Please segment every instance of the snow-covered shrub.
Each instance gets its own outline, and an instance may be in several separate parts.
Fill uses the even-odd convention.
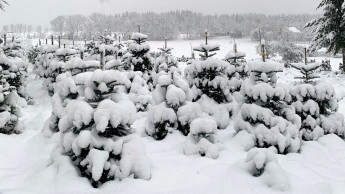
[[[152,95],[146,82],[143,78],[143,74],[140,72],[136,72],[130,71],[127,75],[131,83],[129,90],[129,96],[132,101],[135,105],[137,109],[138,112],[145,112],[147,111],[149,106],[155,103],[154,102]]]
[[[128,51],[130,55],[130,62],[133,67],[134,72],[135,71],[140,71],[144,73],[147,73],[153,70],[153,64],[152,59],[149,53],[150,49],[150,47],[146,40],[148,36],[141,33],[133,33],[131,37],[131,39],[134,41],[130,43],[128,47]]]
[[[21,99],[20,98],[17,94],[15,88],[9,84],[4,76],[2,67],[3,65],[3,60],[5,56],[4,55],[0,55],[0,133],[10,134],[13,133],[20,133],[22,129],[22,125],[20,121],[18,120],[20,113],[19,106],[17,105],[17,101]]]
[[[12,57],[4,55],[4,54],[0,49],[0,66],[2,67],[3,71],[3,75],[11,87],[13,87],[21,97],[28,101],[32,98],[30,98],[26,91],[26,80],[27,74],[28,62],[27,62],[21,58],[17,57]]]
[[[25,80],[27,76],[29,63],[27,61],[26,57],[22,48],[22,44],[20,41],[16,40],[15,41],[10,43],[6,44],[6,46],[0,46],[0,50],[2,50],[0,54],[6,56],[7,60],[9,60],[7,66],[5,61],[2,62],[4,62],[2,66],[6,78],[10,85],[14,87],[20,97],[24,98],[28,103],[32,103],[31,101],[31,97],[27,94],[26,89],[26,82]]]
[[[38,53],[35,64],[33,72],[39,77],[45,78],[45,74],[47,67],[48,69],[47,65],[48,61],[55,57],[54,56],[53,53],[58,49],[59,49],[58,45],[43,45],[39,47],[38,48]]]
[[[230,87],[231,92],[240,91],[243,80],[247,79],[249,76],[249,69],[247,64],[244,58],[247,55],[243,52],[241,52],[237,51],[236,44],[234,46],[234,50],[227,53],[227,54],[224,59],[226,61],[229,63],[233,66],[234,66],[235,71],[227,74],[230,80],[231,84],[231,89]]]
[[[323,71],[332,71],[332,66],[331,68],[330,60],[328,59],[324,59],[326,60],[322,60],[320,67],[320,69],[318,70]]]
[[[161,53],[160,56],[156,58],[155,62],[154,63],[154,70],[157,74],[158,73],[161,71],[169,72],[171,67],[173,67],[177,68],[178,63],[176,57],[171,55],[171,50],[174,49],[166,46],[158,49],[162,52]]]
[[[104,68],[106,69],[104,70],[120,70],[120,71],[124,70],[123,66],[120,59],[113,59],[115,60],[111,60],[106,63]]]
[[[214,58],[208,58],[202,61],[198,60],[193,61],[191,65],[189,65],[185,70],[186,77],[194,93],[194,100],[198,100],[203,93],[216,101],[216,102],[221,103],[227,102],[231,101],[231,95],[230,90],[233,86],[229,79],[228,75],[235,72],[235,67],[231,66],[226,62],[222,60]]]
[[[38,46],[34,46],[36,47],[32,47],[29,52],[28,54],[28,58],[30,63],[35,64],[38,56],[39,52]]]
[[[220,48],[221,47],[217,44],[213,44],[203,43],[198,46],[193,48],[194,51],[200,52],[199,55],[201,60],[205,60],[215,55],[217,54],[215,53],[210,53],[213,52],[218,51]]]
[[[182,106],[178,109],[177,113],[178,123],[178,128],[176,128],[184,134],[184,135],[188,135],[190,131],[190,126],[193,121],[194,120],[201,117],[210,117],[214,120],[216,121],[217,127],[219,129],[224,129],[229,125],[230,121],[229,113],[225,105],[223,104],[219,104],[212,99],[205,95],[204,95],[196,102],[192,102],[188,101]]]
[[[290,189],[290,185],[287,177],[282,168],[279,166],[277,158],[274,152],[271,148],[265,149],[267,148],[254,148],[248,152],[247,156],[245,161],[247,169],[252,176],[259,177],[270,187],[280,190],[285,191]]]
[[[63,149],[80,171],[82,176],[87,177],[95,188],[105,182],[116,179],[122,179],[132,175],[136,178],[149,179],[151,176],[149,160],[145,154],[145,150],[140,138],[132,134],[131,126],[136,119],[136,108],[126,93],[131,83],[125,74],[118,71],[108,70],[104,71],[100,70],[95,70],[97,71],[81,73],[75,76],[75,84],[80,85],[79,90],[80,99],[69,101],[62,114],[58,124],[59,131],[63,133],[62,140],[62,145]]]
[[[103,56],[103,62],[106,63],[117,58],[117,49],[113,44],[114,40],[113,37],[100,35],[99,40],[100,38],[100,43],[96,43],[92,41],[88,43],[87,44],[85,50],[86,55],[85,55],[84,59],[87,61],[101,61],[101,53]]]
[[[295,78],[303,81],[296,84],[292,93],[293,99],[293,105],[296,109],[296,113],[301,117],[302,123],[301,128],[303,140],[316,140],[320,137],[326,134],[335,134],[343,138],[345,134],[345,128],[344,117],[341,113],[337,113],[338,107],[338,103],[335,94],[334,88],[328,84],[313,80],[319,77],[316,72],[320,65],[320,63],[314,63],[310,64],[292,64],[293,67],[299,70],[304,75]]]
[[[78,57],[75,57],[70,60],[66,62],[65,67],[66,71],[69,71],[73,76],[78,74],[81,73],[86,72],[93,71],[100,68],[100,62],[95,60],[91,60],[89,61],[83,60]]]
[[[151,107],[150,108],[148,112],[148,117],[147,117],[145,129],[148,135],[152,136],[153,138],[157,140],[161,140],[165,138],[167,136],[168,132],[175,128],[177,117],[176,119],[176,114],[173,109],[169,108],[165,102],[163,102],[159,104]]]
[[[200,118],[193,120],[190,126],[190,132],[184,144],[184,154],[189,155],[193,155],[195,154],[215,159],[218,158],[219,153],[219,149],[217,145],[216,146],[216,141],[217,123],[212,119],[206,117],[204,118]]]
[[[49,58],[43,62],[44,69],[44,73],[43,74],[45,79],[43,85],[48,91],[49,96],[53,96],[55,92],[54,89],[54,85],[56,82],[57,76],[58,76],[66,71],[66,62],[71,59],[75,57],[78,52],[74,49],[64,48],[60,48],[55,50]]]
[[[265,62],[258,60],[254,60],[249,63],[251,74],[250,79],[245,80],[242,86],[241,91],[245,98],[245,102],[236,118],[235,129],[237,132],[244,130],[251,134],[257,147],[269,147],[273,146],[277,148],[279,153],[285,154],[286,153],[299,151],[301,142],[300,143],[299,129],[301,124],[300,117],[296,115],[293,107],[289,104],[292,99],[289,88],[287,86],[280,84],[276,85],[277,77],[276,73],[283,71],[284,66],[282,64],[268,60]]]
[[[310,64],[296,63],[292,63],[291,66],[296,69],[299,70],[302,75],[303,76],[299,76],[295,77],[295,79],[299,79],[303,80],[304,83],[313,83],[313,79],[319,78],[318,74],[316,72],[317,69],[320,68],[320,63],[315,63],[317,62]]]
[[[126,52],[125,48],[124,50],[124,45],[120,40],[119,38],[119,42],[117,42],[114,44],[115,48],[115,55],[117,56],[116,59],[121,58]]]
[[[257,177],[262,175],[265,171],[265,169],[269,163],[277,163],[278,161],[276,156],[274,152],[269,148],[252,148],[247,154],[246,160],[245,161],[247,165],[248,170],[252,175]]]
[[[148,112],[148,118],[146,124],[146,132],[151,136],[158,140],[164,139],[170,129],[177,129],[177,117],[176,113],[181,106],[185,105],[187,101],[192,101],[192,92],[189,87],[187,83],[178,72],[171,72],[167,73],[162,71],[158,74],[157,74],[154,81],[155,89],[153,93],[153,98],[156,104],[156,105],[151,106]]]
[[[25,59],[24,52],[22,48],[21,43],[19,40],[15,40],[14,42],[10,42],[5,45],[7,46],[0,46],[0,50],[1,48],[6,56],[15,58],[16,57],[23,59]]]
[[[51,115],[47,121],[45,122],[43,131],[44,135],[49,137],[50,136],[54,133],[58,132],[58,124],[61,117],[65,108],[70,101],[76,99],[78,96],[78,87],[75,83],[73,77],[67,72],[62,74],[61,74],[57,76],[56,82],[57,82],[54,86],[54,91],[56,91],[51,100],[52,102],[52,111]]]

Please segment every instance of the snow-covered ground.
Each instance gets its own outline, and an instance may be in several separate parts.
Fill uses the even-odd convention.
[[[44,138],[41,132],[45,120],[51,115],[51,104],[49,95],[41,88],[42,81],[35,79],[33,74],[29,74],[27,91],[35,99],[35,105],[22,109],[25,129],[21,135],[6,135],[0,134],[0,193],[121,193],[213,193],[259,193],[268,194],[273,193],[345,194],[345,142],[340,138],[334,135],[327,135],[314,142],[304,142],[300,154],[277,155],[278,161],[288,181],[283,180],[279,174],[275,177],[254,177],[248,173],[244,164],[249,145],[242,135],[234,136],[233,123],[225,130],[219,131],[217,136],[224,146],[217,159],[213,159],[197,156],[187,156],[183,154],[183,144],[186,138],[177,131],[161,141],[156,141],[151,137],[144,137],[146,152],[152,163],[152,177],[150,181],[130,178],[119,181],[112,181],[108,182],[98,189],[94,189],[86,178],[81,178],[69,158],[58,154],[51,156],[59,137],[54,137],[50,139]],[[340,107],[339,111],[345,114],[345,90],[343,84],[345,80],[344,75],[337,75],[333,73],[322,73],[321,77],[336,89]],[[168,46],[174,47],[173,54],[178,56],[190,54],[190,41],[171,41]],[[240,40],[238,48],[247,52],[247,61],[256,57],[254,45],[250,40]],[[223,58],[232,47],[230,40],[216,39],[210,42],[220,44],[221,49],[216,57]],[[287,69],[279,75],[279,82],[292,82],[298,71],[291,69]],[[145,116],[134,123],[134,127],[139,135],[144,133]],[[152,50],[162,46],[164,42],[150,42]],[[331,59],[332,68],[336,70],[340,59]],[[286,189],[286,192],[270,187],[272,183]],[[203,41],[192,41],[192,45],[195,46]],[[50,159],[55,157],[55,163]]]

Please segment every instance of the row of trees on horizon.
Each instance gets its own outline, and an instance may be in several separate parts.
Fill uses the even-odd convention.
[[[127,12],[120,14],[109,15],[98,13],[94,13],[88,16],[78,15],[64,15],[54,18],[51,22],[51,29],[47,28],[43,29],[42,26],[38,26],[19,24],[4,25],[1,32],[27,33],[31,38],[34,31],[40,37],[44,36],[51,32],[64,38],[69,39],[90,39],[94,36],[108,32],[121,33],[125,38],[133,32],[137,31],[137,24],[141,25],[142,32],[148,35],[151,40],[175,39],[179,38],[190,39],[196,39],[204,36],[204,29],[208,29],[212,36],[230,36],[235,38],[250,37],[255,38],[255,33],[259,27],[265,33],[278,32],[287,27],[295,27],[303,32],[299,38],[302,41],[310,40],[310,29],[304,29],[304,25],[309,21],[318,17],[318,15],[303,14],[293,15],[238,14],[206,15],[186,10],[182,11],[174,11],[161,13],[147,12],[143,13],[131,12]]]

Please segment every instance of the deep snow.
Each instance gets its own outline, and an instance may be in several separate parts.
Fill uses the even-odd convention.
[[[41,132],[45,120],[51,115],[51,103],[49,95],[42,88],[42,81],[35,79],[35,75],[29,74],[27,91],[35,99],[35,104],[23,109],[23,119],[25,130],[21,135],[6,135],[0,134],[0,193],[135,193],[248,193],[286,193],[341,194],[345,193],[345,141],[334,135],[327,135],[321,138],[316,142],[303,142],[300,154],[277,155],[278,163],[282,169],[282,173],[287,176],[288,184],[278,177],[268,180],[263,177],[254,177],[246,170],[245,161],[249,145],[246,143],[245,136],[239,135],[234,137],[233,122],[225,130],[217,131],[217,139],[222,143],[218,159],[213,159],[193,155],[189,156],[183,155],[183,148],[186,138],[177,131],[169,135],[163,141],[155,141],[152,137],[144,136],[145,114],[133,124],[137,133],[142,135],[146,148],[146,152],[152,163],[152,177],[150,181],[130,178],[120,181],[112,181],[108,182],[98,189],[94,189],[86,178],[79,177],[77,169],[73,166],[68,157],[53,151],[59,138],[55,136],[50,139],[44,138]],[[343,85],[345,76],[329,73],[320,76],[335,88],[339,102],[339,111],[345,114],[345,90]],[[174,48],[173,53],[178,56],[182,54],[189,55],[189,41],[174,41],[168,44]],[[247,52],[247,60],[254,58],[255,54],[254,44],[248,40],[239,42],[239,50]],[[285,69],[284,73],[279,73],[279,82],[291,82],[298,71],[293,69]],[[217,40],[221,47],[221,52],[216,57],[223,57],[232,48],[227,40]],[[276,185],[287,186],[289,191],[283,192],[268,186],[270,181],[274,181]],[[336,69],[340,59],[331,59],[332,67]],[[149,42],[160,47],[163,42]],[[50,159],[54,157],[55,163]],[[151,49],[157,47],[151,45]]]

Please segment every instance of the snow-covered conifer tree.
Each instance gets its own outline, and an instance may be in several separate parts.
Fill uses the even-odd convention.
[[[205,31],[205,43],[200,44],[200,46],[194,47],[193,50],[201,53],[199,55],[201,60],[206,60],[206,59],[215,55],[217,54],[213,52],[220,50],[219,49],[219,45],[217,44],[209,44],[208,41],[209,35],[207,29]]]
[[[189,87],[188,84],[176,70],[177,69],[172,69],[172,71],[167,73],[165,71],[161,71],[155,78],[154,82],[155,88],[153,95],[156,105],[151,106],[148,112],[148,117],[146,123],[146,130],[147,134],[158,140],[164,139],[168,133],[170,129],[177,129],[177,121],[178,119],[176,114],[179,108],[184,105],[187,101],[191,101],[193,96],[192,92]]]
[[[78,53],[75,49],[63,48],[59,48],[54,52],[53,57],[45,62],[45,70],[44,75],[45,79],[43,85],[43,86],[47,88],[50,96],[53,96],[55,91],[54,90],[54,85],[56,81],[57,76],[65,72],[66,71],[65,66],[66,66],[66,62],[72,58]]]
[[[265,60],[263,54],[264,63],[261,59],[252,61],[248,64],[251,71],[250,79],[245,80],[242,86],[241,91],[245,98],[245,102],[236,118],[235,129],[238,132],[243,130],[251,134],[254,140],[255,146],[266,148],[272,146],[276,147],[279,153],[285,154],[286,153],[299,151],[300,147],[300,142],[299,129],[301,124],[300,117],[296,115],[293,107],[288,105],[292,98],[288,87],[281,84],[276,84],[277,80],[276,72],[282,72],[284,67],[283,64],[268,60]]]
[[[165,38],[165,45],[161,48],[158,49],[161,51],[161,55],[158,57],[156,59],[154,63],[154,71],[157,73],[161,72],[159,71],[163,71],[168,72],[172,66],[176,68],[178,63],[177,60],[178,59],[174,56],[172,56],[171,52],[173,48],[168,47],[167,45],[167,41]]]
[[[133,67],[134,72],[135,71],[140,71],[144,73],[147,73],[153,70],[153,66],[152,59],[149,53],[150,49],[150,47],[146,40],[148,36],[139,32],[137,33],[133,33],[131,37],[131,39],[134,41],[129,44],[128,49],[129,53],[131,54],[130,58],[130,62]]]
[[[6,57],[0,48],[0,133],[10,134],[13,133],[20,133],[22,130],[22,124],[19,120],[20,112],[20,106],[18,106],[22,100],[18,95],[15,86],[10,85],[9,80],[12,81],[16,80],[16,75],[8,70],[13,67],[12,62]]]
[[[135,105],[137,109],[138,112],[146,112],[148,109],[150,105],[155,104],[153,98],[146,81],[143,78],[143,73],[138,71],[136,72],[131,71],[127,74],[129,81],[130,79],[131,83],[129,90],[129,96],[131,100]]]
[[[232,87],[231,83],[229,79],[229,75],[232,75],[235,71],[235,67],[230,65],[226,62],[220,59],[212,58],[216,53],[209,53],[214,51],[219,50],[219,45],[209,44],[208,41],[208,35],[206,31],[206,43],[201,44],[200,47],[193,48],[195,49],[193,50],[202,52],[200,55],[202,59],[193,61],[185,70],[186,77],[194,93],[194,100],[197,100],[204,94],[211,98],[219,103],[230,102],[231,98],[230,88]]]
[[[44,125],[43,132],[45,136],[49,137],[54,133],[58,132],[58,124],[65,108],[70,101],[75,99],[79,96],[78,91],[78,87],[69,72],[65,72],[67,73],[59,74],[56,79],[56,84],[54,84],[54,89],[55,93],[52,97],[52,111],[51,115]]]
[[[322,60],[320,67],[320,71],[332,71],[332,66],[331,68],[330,60],[328,59],[324,59],[326,60]]]
[[[27,76],[29,63],[26,61],[26,57],[24,56],[24,52],[21,45],[21,42],[16,40],[16,41],[10,43],[5,46],[1,46],[0,49],[6,49],[6,53],[5,50],[1,51],[0,55],[4,55],[3,57],[10,61],[8,61],[7,65],[5,62],[3,65],[3,70],[8,83],[16,90],[18,95],[26,100],[26,101],[31,103],[31,98],[27,93],[25,88],[26,86],[26,80],[25,80]]]
[[[97,69],[100,69],[100,62],[95,60],[82,60],[82,59],[78,57],[75,57],[70,60],[66,62],[65,67],[66,71],[68,71],[70,72],[72,76],[74,76],[80,73],[87,72],[92,72]]]
[[[216,136],[215,136],[217,132],[217,124],[215,120],[205,117],[207,118],[199,118],[192,121],[190,128],[190,132],[188,136],[184,145],[184,154],[188,155],[192,155],[197,154],[203,156],[204,156],[215,159],[218,158],[219,152],[219,147],[217,144]]]
[[[323,83],[319,81],[315,81],[313,80],[319,77],[315,71],[320,67],[320,63],[315,62],[310,64],[304,63],[292,64],[293,67],[299,70],[302,75],[294,78],[303,80],[295,86],[292,94],[294,103],[292,104],[295,108],[297,114],[301,117],[302,123],[301,128],[303,140],[316,140],[323,135],[332,133],[344,137],[345,133],[345,126],[343,114],[337,113],[338,105],[337,99],[335,97],[335,91],[333,87],[328,84]]]
[[[63,133],[62,147],[64,151],[78,168],[83,176],[87,177],[95,188],[109,180],[122,179],[132,175],[136,178],[147,179],[151,178],[150,167],[143,144],[140,139],[136,135],[132,134],[131,126],[136,119],[136,109],[134,105],[128,98],[126,92],[131,83],[128,79],[126,75],[118,71],[108,70],[105,71],[99,70],[92,72],[81,73],[75,76],[75,83],[80,86],[82,98],[70,101],[64,110],[58,124],[59,131]]]
[[[247,63],[244,58],[247,55],[243,52],[241,52],[237,50],[237,45],[238,44],[234,43],[234,47],[233,51],[228,52],[224,59],[224,60],[228,62],[233,66],[235,67],[235,71],[233,73],[229,74],[228,75],[229,78],[231,82],[231,89],[230,87],[231,92],[239,91],[241,87],[243,80],[249,77],[249,69]]]
[[[233,74],[235,71],[235,67],[231,66],[226,62],[222,60],[214,58],[209,58],[205,60],[195,60],[185,69],[186,77],[194,93],[194,100],[197,100],[204,94],[211,98],[217,102],[222,103],[231,101],[231,95],[230,90],[232,86],[228,76],[229,74]]]

